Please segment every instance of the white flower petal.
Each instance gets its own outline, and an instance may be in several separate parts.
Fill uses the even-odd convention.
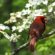
[[[26,8],[30,8],[32,5],[29,3],[27,3],[25,7]]]
[[[48,0],[43,0],[42,3],[46,5],[48,4]]]
[[[50,5],[55,6],[55,2],[54,2]]]
[[[12,26],[12,31],[15,31],[16,30],[16,26]]]
[[[16,16],[17,18],[21,18],[21,12],[16,12]]]
[[[0,24],[0,30],[10,29],[9,28],[9,27],[2,24]]]
[[[53,11],[53,7],[51,6],[48,7],[48,12],[52,12]]]

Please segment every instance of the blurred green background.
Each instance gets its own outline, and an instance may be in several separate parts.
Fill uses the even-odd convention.
[[[10,13],[15,12],[22,10],[25,6],[25,4],[29,1],[25,0],[0,0],[0,23],[2,23],[10,17],[10,15],[9,17]]]

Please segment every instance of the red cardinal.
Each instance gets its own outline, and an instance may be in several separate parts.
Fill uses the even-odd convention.
[[[36,41],[40,38],[45,30],[45,20],[46,20],[44,16],[37,16],[36,18],[31,25],[29,31],[30,40],[29,47],[30,51],[32,51],[33,53],[35,45]]]

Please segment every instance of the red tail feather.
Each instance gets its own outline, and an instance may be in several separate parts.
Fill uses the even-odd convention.
[[[32,38],[29,44],[29,48],[31,52],[32,51],[33,52],[35,48],[34,47],[36,42],[36,38]]]

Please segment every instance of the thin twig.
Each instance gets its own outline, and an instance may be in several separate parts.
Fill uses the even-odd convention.
[[[18,51],[22,49],[27,46],[28,46],[29,42],[28,40],[26,43],[20,46],[12,52],[12,55],[14,55],[18,52],[20,52]]]
[[[45,37],[42,39],[45,39],[54,34],[55,34],[55,29],[52,33],[52,30],[50,34],[50,32],[43,36]]]

